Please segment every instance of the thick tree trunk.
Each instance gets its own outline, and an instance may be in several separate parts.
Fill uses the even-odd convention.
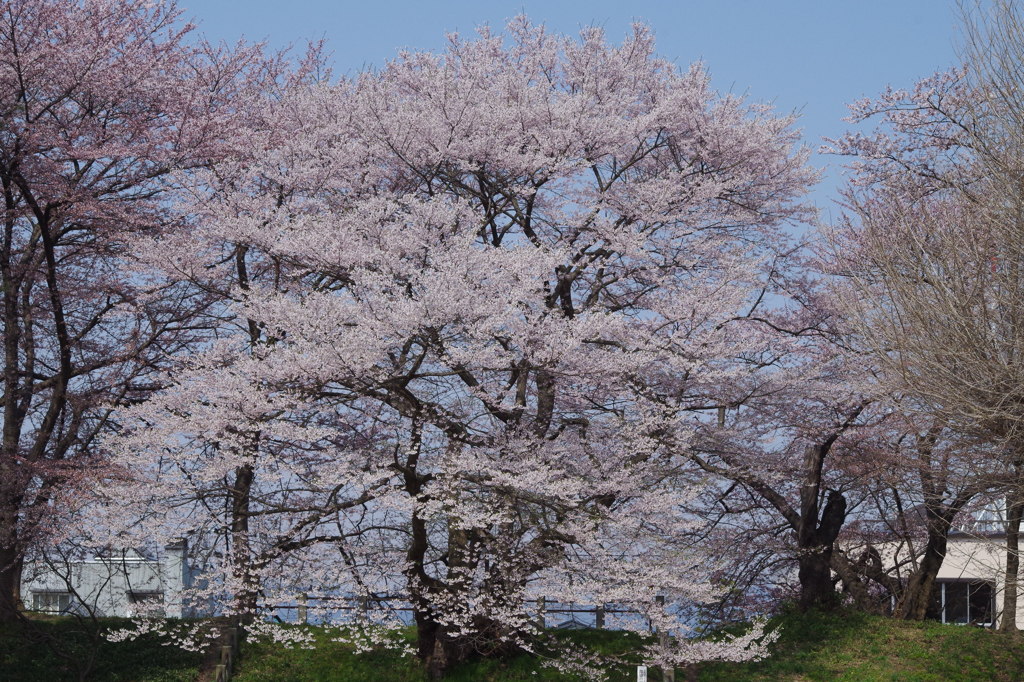
[[[447,576],[443,581],[427,577],[422,567],[426,546],[426,529],[420,520],[414,518],[411,551],[407,555],[410,559],[410,582],[417,629],[417,654],[427,669],[430,679],[442,680],[454,667],[475,655],[499,657],[514,653],[518,648],[508,640],[508,626],[483,614],[470,614],[468,634],[464,634],[463,625],[446,625],[442,618],[447,614],[436,610],[438,604],[457,602],[458,595],[467,590],[467,576],[475,574],[478,563],[475,546],[490,539],[485,530],[460,528],[454,525],[449,527],[446,557]],[[487,594],[502,595],[508,586],[503,582],[508,576],[489,573],[484,590]],[[456,620],[462,620],[463,613]],[[440,595],[446,599],[436,599]]]
[[[445,677],[452,667],[466,660],[474,650],[471,640],[467,637],[453,634],[442,624],[429,601],[427,590],[415,589],[412,596],[417,637],[417,655],[426,668],[430,679],[439,681]]]
[[[998,630],[1005,632],[1017,632],[1016,618],[1018,599],[1019,547],[1020,526],[1024,512],[1024,496],[1017,490],[1008,498],[1008,506],[1006,544],[1006,561],[1005,582],[1003,598],[1003,607]]]
[[[831,548],[817,547],[806,550],[806,554],[801,555],[798,561],[799,570],[798,575],[801,588],[799,604],[802,609],[806,610],[812,608],[830,608],[835,605],[836,597],[831,575]]]
[[[916,571],[910,576],[903,598],[897,605],[895,617],[907,620],[923,620],[926,616],[936,578],[946,553],[947,539],[944,533],[941,539],[929,537],[925,552]]]
[[[444,627],[434,624],[432,630],[433,645],[429,654],[424,660],[429,678],[433,680],[442,680],[453,667],[467,658],[469,652],[459,638],[453,637]]]
[[[447,627],[436,622],[436,614],[425,608],[424,618],[417,621],[423,623],[425,629],[420,635],[419,649],[431,680],[441,680],[453,666],[465,660],[472,650],[466,636],[453,635]],[[465,529],[449,526],[446,564],[449,580],[455,580],[447,586],[455,591],[460,587],[459,582],[464,579],[461,570],[471,569],[472,560],[468,558],[469,540],[469,532]],[[435,585],[435,589],[446,589],[440,585]]]
[[[852,410],[840,428],[819,442],[805,448],[802,468],[804,472],[800,489],[800,505],[795,524],[790,521],[796,532],[801,593],[799,602],[802,609],[819,608],[830,609],[839,604],[831,576],[831,561],[835,542],[846,518],[847,501],[842,493],[836,490],[830,490],[824,507],[819,516],[822,476],[825,460],[835,442],[848,427],[853,424],[865,407],[861,405]]]
[[[235,598],[235,607],[240,617],[240,622],[244,625],[251,623],[255,616],[260,586],[253,572],[249,529],[252,489],[256,471],[252,464],[245,464],[235,469],[235,480],[229,492],[232,506],[231,527],[233,574],[242,586],[242,590]],[[240,246],[235,251],[236,271],[240,288],[245,291],[251,289],[246,260],[247,248]],[[250,351],[259,343],[261,336],[259,325],[250,317],[247,321],[249,335]],[[249,445],[251,458],[254,462],[259,454],[260,434],[255,432]]]
[[[927,541],[919,562],[907,581],[907,585],[899,595],[894,616],[906,620],[922,620],[927,617],[937,576],[947,551],[949,533],[954,518],[977,494],[985,490],[986,486],[972,486],[960,490],[954,498],[947,499],[946,459],[934,460],[935,447],[944,428],[943,421],[936,421],[927,432],[917,436],[917,450],[920,466],[919,473],[921,489],[924,494]]]
[[[802,609],[819,608],[828,609],[833,608],[839,603],[832,579],[831,567],[834,544],[846,516],[846,499],[840,492],[831,491],[819,522],[817,511],[817,488],[808,493],[806,486],[801,507],[801,523],[798,535],[798,575],[801,589],[799,604]]]
[[[426,521],[414,512],[410,521],[410,542],[406,552],[406,576],[416,627],[418,658],[426,665],[432,677],[438,671],[444,672],[449,664],[443,644],[438,645],[442,640],[437,616],[434,612],[430,591],[438,588],[437,581],[426,572],[426,562],[429,543]],[[416,469],[421,441],[421,424],[414,418],[411,435],[411,443],[403,470],[405,489],[412,499],[417,499],[423,491],[424,478],[417,474]]]
[[[4,348],[3,393],[4,398],[2,440],[0,444],[0,553],[0,623],[11,623],[17,621],[20,604],[20,580],[22,561],[17,522],[20,510],[21,498],[17,491],[23,474],[18,464],[21,434],[26,414],[23,385],[19,376],[22,367],[19,353],[21,338],[21,321],[18,308],[17,294],[19,283],[15,282],[10,265],[13,222],[8,221],[4,239],[0,248],[0,270],[2,274],[3,314],[3,338]],[[4,177],[4,186],[10,212],[9,181]]]
[[[438,623],[435,615],[428,606],[425,599],[426,595],[418,591],[413,597],[414,611],[417,639],[416,645],[418,657],[428,670],[428,674],[431,679],[442,679],[457,656],[452,656],[457,652],[451,651],[451,645],[442,628]]]
[[[429,612],[416,612],[415,616],[417,627],[417,654],[427,669],[430,680],[442,680],[456,666],[466,661],[475,654],[498,657],[514,653],[517,649],[513,644],[501,644],[501,624],[486,618],[474,618],[472,625],[473,634],[469,636],[454,633],[447,627],[437,623],[435,617]]]

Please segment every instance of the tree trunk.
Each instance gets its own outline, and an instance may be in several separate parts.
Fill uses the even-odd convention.
[[[0,624],[11,624],[17,622],[21,619],[21,611],[23,607],[20,592],[20,587],[23,564],[23,558],[17,547],[0,547]]]
[[[869,613],[881,615],[887,611],[879,602],[878,597],[869,590],[870,580],[885,586],[894,594],[898,593],[899,581],[888,577],[885,573],[881,558],[876,548],[869,546],[856,561],[850,561],[840,549],[834,549],[832,555],[832,569],[842,581],[845,593],[852,598],[857,609]]]
[[[431,680],[441,680],[453,666],[465,660],[472,651],[470,644],[464,636],[452,635],[446,626],[435,622],[427,623],[425,618],[426,636],[419,647]],[[446,562],[447,566],[448,582],[447,586],[435,585],[435,589],[449,589],[456,593],[464,587],[465,575],[462,571],[467,569],[471,573],[473,562],[468,555],[470,541],[469,532],[465,529],[449,524]],[[430,611],[431,616],[437,616]]]
[[[799,604],[801,608],[805,610],[813,608],[830,608],[835,605],[836,597],[831,575],[831,548],[818,547],[801,550],[806,552],[799,557],[798,562],[799,569],[798,574],[801,588]]]
[[[426,665],[429,678],[433,680],[442,680],[453,666],[465,660],[468,656],[468,650],[458,638],[452,637],[445,627],[434,624],[433,629],[433,646],[431,652],[424,661]]]
[[[437,637],[437,624],[428,610],[422,607],[422,603],[417,598],[415,594],[413,598],[414,610],[414,619],[416,627],[416,638],[417,657],[424,662],[430,661],[435,649]]]
[[[816,491],[813,499],[809,500],[810,495],[805,494],[801,514],[801,526],[798,535],[798,575],[801,588],[799,604],[802,609],[819,608],[827,609],[834,608],[838,602],[832,579],[831,566],[834,543],[845,519],[846,509],[846,499],[840,492],[830,491],[819,523],[817,512]]]
[[[442,680],[456,666],[466,661],[475,654],[491,657],[500,657],[510,655],[518,651],[514,644],[502,643],[501,626],[498,622],[485,618],[477,617],[473,619],[472,628],[473,634],[468,636],[454,633],[446,626],[437,623],[432,613],[418,611],[415,615],[417,627],[417,655],[427,668],[429,678],[433,680]]]
[[[427,595],[420,590],[413,595],[414,613],[417,638],[417,655],[426,667],[429,678],[433,680],[441,680],[456,665],[466,660],[474,650],[470,639],[464,636],[454,635],[443,625],[438,622],[437,615],[427,603]]]
[[[11,247],[14,224],[9,219],[0,251],[0,268],[3,299],[3,339],[5,364],[3,372],[3,393],[4,399],[2,437],[0,444],[0,555],[0,623],[12,623],[18,620],[20,603],[20,579],[23,560],[18,529],[18,521],[22,498],[24,467],[18,465],[21,436],[26,415],[24,392],[25,387],[18,375],[22,368],[20,352],[21,326],[17,295],[21,284],[13,276],[11,269]],[[4,193],[8,200],[8,215],[12,215],[9,191]],[[8,181],[4,177],[4,187],[9,190]]]
[[[844,431],[853,424],[866,405],[862,404],[853,409],[838,429],[817,443],[804,449],[802,484],[800,488],[800,505],[796,523],[790,522],[796,532],[798,556],[798,574],[801,587],[800,606],[803,610],[815,608],[833,609],[838,603],[831,576],[831,561],[835,542],[846,518],[847,502],[843,494],[836,490],[830,490],[819,519],[820,497],[824,464],[834,444]]]
[[[230,490],[232,516],[231,521],[231,530],[232,548],[231,557],[233,574],[242,586],[241,592],[235,595],[235,609],[243,624],[251,623],[257,608],[259,586],[253,574],[249,532],[249,520],[252,484],[254,477],[254,468],[247,464],[236,469],[234,483]]]
[[[438,671],[444,671],[448,665],[443,643],[438,651],[440,628],[431,603],[430,592],[438,587],[437,581],[426,572],[426,557],[429,547],[428,533],[426,521],[414,512],[410,521],[410,542],[406,552],[406,576],[416,627],[417,645],[417,657],[426,665],[432,676]],[[421,433],[419,423],[414,419],[412,433],[412,445],[407,453],[406,465],[403,471],[406,492],[415,500],[422,492],[424,480],[416,473],[415,468],[418,459]]]
[[[907,620],[924,620],[930,603],[933,587],[947,551],[948,535],[952,520],[962,505],[958,503],[952,505],[944,505],[940,510],[931,505],[926,506],[927,526],[928,538],[923,555],[916,569],[910,576],[905,590],[896,607],[895,617]]]
[[[410,588],[417,630],[417,654],[427,669],[430,680],[442,680],[453,668],[473,656],[500,657],[515,653],[519,649],[508,639],[508,626],[483,614],[460,614],[455,620],[469,619],[468,635],[460,622],[453,625],[443,622],[444,610],[438,611],[437,604],[451,603],[454,598],[468,590],[468,576],[474,575],[478,560],[473,546],[480,542],[486,542],[486,532],[478,529],[464,529],[453,525],[449,526],[446,558],[447,576],[443,581],[429,577],[422,569],[426,546],[426,527],[420,519],[414,517],[412,540],[407,556],[410,560]],[[506,575],[491,574],[483,589],[489,594],[499,595],[504,593]]]
[[[1003,599],[1003,607],[999,626],[999,630],[1003,632],[1017,632],[1016,618],[1018,598],[1019,546],[1019,540],[1021,521],[1024,514],[1024,495],[1019,491],[1014,491],[1007,501],[1008,513],[1007,517],[1005,585]]]
[[[254,464],[245,464],[235,469],[235,480],[229,491],[232,513],[231,517],[232,571],[242,586],[242,592],[235,596],[235,608],[243,625],[248,625],[254,619],[258,603],[259,585],[251,564],[252,556],[249,529],[252,488],[255,476]],[[244,291],[250,291],[250,282],[246,263],[247,247],[239,246],[235,252],[235,263],[239,286]],[[250,353],[260,340],[261,334],[258,324],[252,318],[247,318]],[[259,453],[260,435],[258,431],[253,434],[249,445],[250,455],[255,463]]]
[[[929,537],[925,552],[917,569],[910,577],[903,597],[897,605],[895,617],[907,620],[924,620],[930,602],[932,589],[946,552],[947,539],[944,533],[940,539]]]

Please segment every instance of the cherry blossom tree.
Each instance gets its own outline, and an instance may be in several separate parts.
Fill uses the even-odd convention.
[[[693,522],[683,503],[702,489],[686,469],[693,437],[707,417],[708,386],[726,385],[746,369],[735,360],[763,350],[763,336],[734,322],[775,286],[769,275],[788,241],[783,226],[810,214],[799,200],[813,179],[790,118],[712,91],[699,65],[683,71],[655,56],[650,31],[638,25],[620,47],[609,45],[600,29],[585,29],[578,40],[556,36],[520,17],[501,35],[484,29],[471,41],[453,35],[444,54],[405,53],[382,69],[336,84],[297,87],[267,109],[275,128],[256,135],[251,161],[209,177],[195,232],[157,247],[181,277],[235,281],[231,307],[247,325],[170,377],[174,386],[132,412],[134,426],[110,446],[131,481],[110,483],[121,504],[148,511],[145,533],[161,536],[220,526],[225,570],[206,584],[206,598],[218,590],[237,613],[263,607],[303,586],[352,595],[404,594],[410,601],[417,630],[416,652],[436,677],[469,654],[535,647],[530,597],[627,605],[668,635],[646,655],[663,664],[761,655],[757,633],[722,643],[687,643],[679,605],[710,600],[716,588],[705,579],[715,561],[676,540]],[[236,508],[239,470],[248,472],[244,508]],[[260,274],[239,282],[242,261]],[[213,264],[229,245],[235,262]],[[625,619],[621,626],[646,629],[647,622]]]
[[[693,514],[708,521],[694,532],[709,539],[729,561],[722,571],[734,588],[718,608],[753,603],[769,610],[785,599],[797,602],[804,608],[831,608],[845,600],[866,611],[894,612],[901,617],[923,619],[954,520],[982,495],[1006,489],[1006,475],[990,445],[954,431],[904,395],[892,391],[870,354],[858,347],[822,277],[811,286],[801,280],[788,286],[794,305],[788,311],[758,312],[735,321],[759,327],[765,336],[764,353],[746,360],[755,370],[726,385],[716,385],[707,402],[721,402],[719,419],[698,431],[690,449],[692,464],[722,481],[691,502]]]
[[[189,30],[172,4],[125,0],[81,3],[73,0],[26,0],[0,4],[0,117],[0,176],[5,208],[0,256],[4,363],[3,386],[3,438],[0,453],[0,622],[16,619],[20,603],[19,578],[26,550],[63,525],[64,516],[103,469],[104,461],[93,446],[97,435],[110,427],[113,407],[141,400],[155,387],[156,373],[170,356],[190,349],[202,336],[190,320],[209,300],[203,292],[166,279],[138,264],[132,244],[187,225],[187,216],[173,208],[174,193],[188,183],[188,170],[207,166],[236,147],[234,118],[251,96],[252,85],[269,73],[258,48],[225,48],[185,42]]]
[[[706,404],[719,406],[718,420],[703,423],[689,451],[691,461],[698,469],[723,481],[693,512],[716,523],[739,528],[754,545],[758,536],[772,536],[772,566],[782,562],[795,567],[799,586],[798,603],[804,608],[830,608],[839,602],[833,578],[836,563],[844,559],[837,540],[860,495],[853,482],[868,469],[879,464],[877,444],[886,413],[878,406],[881,396],[866,364],[844,344],[843,324],[807,253],[798,258],[792,257],[774,273],[776,297],[786,296],[787,306],[758,304],[728,323],[734,332],[760,341],[733,361],[746,369],[727,382],[717,382],[706,387]],[[737,566],[747,563],[741,547],[733,555]],[[746,579],[757,580],[756,572]]]

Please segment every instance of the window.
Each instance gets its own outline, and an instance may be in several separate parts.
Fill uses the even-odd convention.
[[[926,616],[947,623],[989,625],[993,623],[995,590],[993,583],[980,581],[936,581],[932,594],[931,603]]]
[[[67,612],[70,609],[71,597],[70,593],[60,592],[33,592],[33,610],[46,613],[58,614]]]
[[[136,607],[132,611],[145,613],[151,615],[163,615],[163,593],[158,591],[129,591],[127,594],[128,603]]]
[[[163,600],[163,593],[156,591],[132,591],[128,593],[128,601],[132,604],[145,604],[149,605],[156,604],[161,604]]]

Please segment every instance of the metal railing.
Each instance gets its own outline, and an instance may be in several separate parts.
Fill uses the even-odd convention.
[[[379,595],[355,597],[315,596],[300,594],[294,603],[274,605],[275,611],[294,611],[296,616],[293,622],[308,624],[310,609],[319,610],[326,614],[333,612],[360,612],[367,615],[373,609],[382,609],[399,613],[410,613],[414,611],[407,597],[399,595]],[[547,627],[547,618],[553,614],[568,616],[568,620],[555,625],[556,628],[570,626],[585,628],[607,629],[609,615],[620,614],[645,619],[648,632],[655,633],[650,621],[636,610],[620,607],[614,604],[586,605],[553,601],[541,597],[536,599],[524,600],[524,604],[534,606],[528,610],[533,613],[537,623],[542,628]],[[665,668],[661,674],[666,682],[675,682],[675,670]],[[637,666],[637,680],[647,680],[647,666]],[[667,643],[668,633],[659,633],[659,639],[663,645]],[[659,605],[664,605],[664,596],[655,598]],[[576,619],[577,613],[587,617],[583,620]],[[318,602],[323,605],[310,606]],[[222,682],[219,677],[215,682]],[[333,622],[327,618],[326,623]]]
[[[328,614],[339,612],[353,612],[368,614],[373,610],[382,610],[409,615],[414,612],[408,598],[400,595],[380,595],[353,597],[337,596],[317,596],[303,593],[299,595],[294,602],[280,603],[273,606],[276,619],[282,622],[309,624],[311,611],[319,611],[327,616],[321,622],[328,623],[335,622]],[[553,615],[562,616],[561,622],[555,622],[555,627],[565,627],[571,624],[598,629],[607,629],[609,622],[608,615],[629,615],[642,617],[638,611],[611,604],[587,605],[554,601],[542,597],[523,601],[534,615],[540,627],[548,627],[548,618]]]

